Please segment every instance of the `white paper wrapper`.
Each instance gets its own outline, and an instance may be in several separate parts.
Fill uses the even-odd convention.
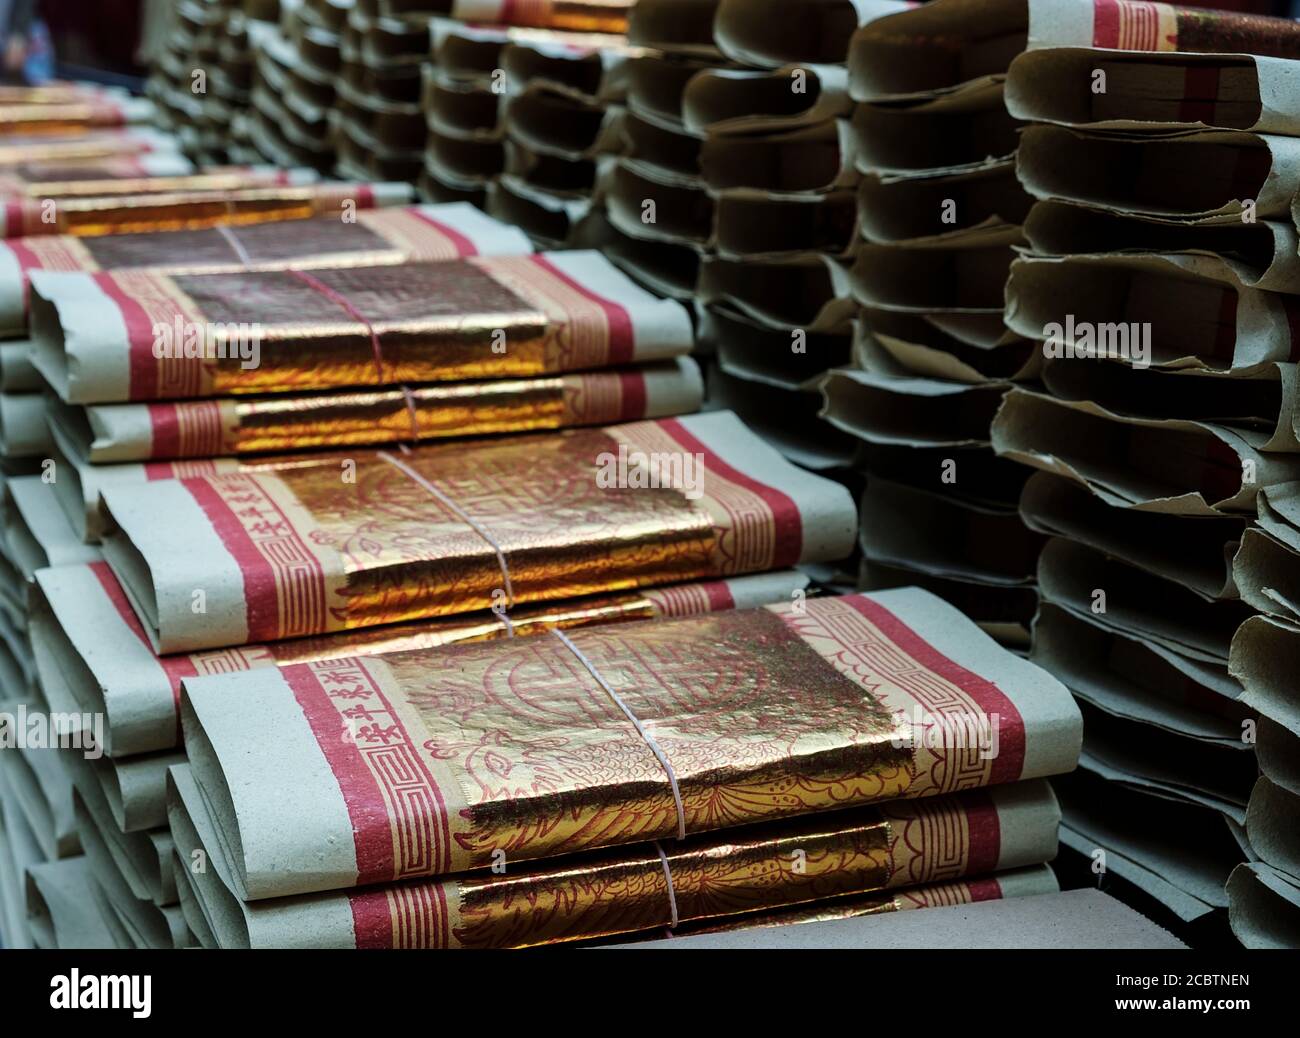
[[[1010,113],[1019,119],[1132,133],[1164,133],[1213,128],[1296,136],[1300,134],[1300,64],[1293,60],[1247,55],[1118,52],[1093,48],[1057,47],[1027,51],[1010,62],[1004,94]],[[1105,92],[1079,91],[1079,83],[1091,83],[1099,71],[1105,75]],[[1164,112],[1180,112],[1172,119]]]
[[[47,567],[92,562],[103,557],[98,548],[84,543],[75,533],[59,503],[55,487],[39,476],[23,476],[5,481],[3,503],[0,507],[8,555],[25,580],[30,581],[37,570]]]

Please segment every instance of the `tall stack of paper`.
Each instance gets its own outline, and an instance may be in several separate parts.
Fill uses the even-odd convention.
[[[737,410],[792,460],[820,471],[844,467],[854,455],[854,440],[818,421],[817,383],[827,370],[849,361],[854,306],[849,296],[847,271],[856,238],[855,169],[850,148],[845,31],[905,6],[886,2],[861,5],[804,3],[779,13],[773,5],[723,2],[679,5],[651,1],[634,9],[629,38],[654,50],[631,63],[626,153],[611,175],[607,201],[612,253],[644,280],[669,294],[697,299],[702,348],[717,358],[709,381],[712,400]]]
[[[493,188],[492,211],[525,227],[537,243],[553,247],[568,240],[574,224],[586,213],[596,182],[596,156],[620,148],[617,110],[607,113],[606,106],[621,99],[623,91],[622,65],[628,51],[622,34],[566,31],[513,25],[467,24],[440,17],[432,22],[430,60],[425,66],[422,105],[428,129],[422,187],[428,197],[438,200],[462,198],[487,206],[489,188],[505,179],[501,189]]]
[[[1068,685],[1084,707],[1086,733],[1081,776],[1063,786],[1066,842],[1158,900],[1185,923],[1207,925],[1230,904],[1233,930],[1248,943],[1295,944],[1300,933],[1300,863],[1288,836],[1298,817],[1293,755],[1297,733],[1293,679],[1278,681],[1280,653],[1269,640],[1291,623],[1284,575],[1295,565],[1286,489],[1300,474],[1300,447],[1295,426],[1294,314],[1300,312],[1297,237],[1290,206],[1300,180],[1295,160],[1300,114],[1293,83],[1300,70],[1300,32],[1292,22],[1125,3],[1051,7],[1072,31],[1036,33],[1030,5],[1030,50],[1011,61],[1004,89],[1009,114],[1026,122],[1017,156],[1017,178],[1036,201],[1025,220],[1026,251],[1011,264],[1005,323],[1042,355],[1041,387],[1012,389],[992,424],[993,445],[1001,456],[1041,469],[1025,483],[1019,507],[1027,525],[1051,538],[1039,561],[1041,603],[1031,655]],[[1243,856],[1250,858],[1223,891],[1226,874]],[[1055,41],[1095,45],[1044,48]]]
[[[333,114],[339,170],[346,175],[387,181],[396,180],[415,182],[420,172],[426,131],[420,102],[420,65],[428,50],[428,18],[423,16],[393,17],[376,14],[374,4],[352,4],[342,36],[341,71],[337,80]]]
[[[857,241],[848,277],[858,310],[851,362],[823,380],[824,418],[865,445],[857,458],[868,479],[862,505],[860,587],[876,588],[918,583],[943,596],[1009,645],[1024,648],[1035,605],[1034,572],[1042,537],[1026,529],[1015,509],[1023,474],[992,455],[988,426],[1009,386],[1037,377],[1035,346],[1003,324],[1003,287],[1030,201],[1015,179],[1016,126],[1001,103],[1001,71],[1005,66],[1004,26],[986,4],[941,0],[935,3],[876,18],[857,29],[848,51],[847,95],[857,102],[844,132],[857,174]]]

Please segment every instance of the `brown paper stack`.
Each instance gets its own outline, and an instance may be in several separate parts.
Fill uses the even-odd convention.
[[[635,8],[629,30],[630,41],[651,50],[631,64],[625,154],[610,174],[605,210],[607,248],[624,267],[660,292],[696,302],[702,349],[714,359],[709,378],[711,399],[742,414],[790,459],[818,471],[842,470],[855,454],[853,438],[817,420],[819,378],[850,358],[854,310],[846,273],[857,238],[855,189],[860,177],[852,159],[844,31],[902,5],[802,3],[779,14],[770,4],[716,3],[672,4],[651,1]],[[795,31],[772,32],[777,23]]]
[[[297,4],[282,4],[278,23],[251,21],[247,24],[249,46],[255,59],[250,104],[245,132],[250,143],[267,160],[283,166],[305,166],[328,172],[336,166],[336,151],[330,115],[336,105],[336,87],[342,72],[342,38],[350,5],[341,5],[319,0],[304,0]]]
[[[1300,569],[1286,502],[1300,468],[1295,420],[1295,314],[1300,313],[1300,264],[1291,204],[1300,182],[1295,23],[1156,7],[1161,33],[1122,36],[1123,51],[1111,51],[1098,18],[1091,42],[1063,32],[1035,38],[1031,3],[1030,49],[1010,61],[1004,88],[1009,115],[1027,121],[1016,156],[1016,177],[1034,200],[1006,288],[1006,326],[1035,345],[1041,385],[1012,389],[992,422],[992,443],[1000,456],[1040,469],[1025,483],[1019,505],[1025,524],[1050,539],[1038,562],[1039,608],[1030,656],[1061,678],[1083,703],[1086,732],[1081,776],[1064,790],[1065,843],[1146,892],[1188,926],[1212,929],[1228,914],[1235,934],[1248,944],[1296,944],[1300,928],[1300,860],[1284,833],[1295,828],[1299,787],[1288,759],[1300,731],[1293,678],[1278,665],[1293,620],[1287,572]],[[1178,830],[1216,833],[1193,848]],[[1134,5],[1119,5],[1121,30]],[[1170,799],[1183,821],[1171,826]]]
[[[259,161],[257,154],[240,136],[238,125],[250,108],[254,74],[248,22],[258,17],[275,19],[276,11],[265,11],[266,4],[207,3],[185,0],[170,9],[171,23],[152,64],[145,91],[157,108],[157,124],[178,135],[188,154],[207,163]]]
[[[848,278],[859,309],[851,364],[830,374],[823,384],[826,420],[867,444],[859,459],[868,479],[862,503],[862,586],[877,588],[917,582],[943,595],[1008,644],[1024,647],[1036,602],[1034,578],[1041,536],[1025,528],[1015,509],[1023,474],[992,455],[989,424],[1009,386],[1036,378],[1039,365],[1032,345],[1002,324],[1005,278],[1031,202],[1014,177],[1015,126],[1002,105],[999,66],[1015,37],[1006,37],[1009,13],[955,0],[941,1],[879,19],[858,28],[849,48],[848,92],[859,103],[850,115],[848,137],[860,179],[856,194],[860,238]]]
[[[354,4],[349,8],[341,42],[341,62],[332,114],[339,169],[349,175],[382,180],[415,181],[419,175],[425,139],[425,125],[420,106],[420,65],[428,49],[429,32],[427,16],[379,16],[373,4]]]

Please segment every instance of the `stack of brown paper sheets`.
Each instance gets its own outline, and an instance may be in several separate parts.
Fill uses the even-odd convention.
[[[178,135],[188,154],[206,163],[256,161],[256,152],[242,139],[238,124],[250,107],[254,65],[249,40],[249,21],[257,19],[274,21],[278,14],[278,0],[234,4],[182,0],[169,8],[170,23],[156,53],[151,56],[151,70],[144,89],[157,111],[157,124]]]
[[[350,7],[342,34],[341,60],[332,115],[339,168],[349,175],[414,182],[420,174],[426,130],[420,106],[420,64],[429,51],[428,16],[419,15],[393,16],[377,14],[375,5],[356,4]]]
[[[993,455],[988,427],[1008,387],[1037,378],[1039,365],[1034,345],[1003,324],[1003,288],[1015,247],[1023,243],[1023,221],[1032,201],[1014,178],[1015,125],[1003,107],[998,67],[1015,41],[1000,42],[1002,14],[963,0],[940,2],[885,15],[861,24],[849,44],[845,96],[859,103],[846,114],[845,142],[856,173],[857,238],[846,277],[857,307],[850,361],[821,381],[825,420],[863,444],[856,460],[867,476],[861,514],[861,588],[879,588],[918,583],[954,603],[1006,644],[1024,650],[1036,604],[1035,569],[1043,537],[1027,529],[1016,512],[1023,472]]]
[[[1025,525],[1048,540],[1038,560],[1039,606],[1030,657],[1057,675],[1080,700],[1087,732],[1079,774],[1063,784],[1063,842],[1159,901],[1181,923],[1209,931],[1227,916],[1236,935],[1248,945],[1300,944],[1300,859],[1290,836],[1300,815],[1294,760],[1298,734],[1293,678],[1281,678],[1290,610],[1285,574],[1297,565],[1286,501],[1300,464],[1295,417],[1294,314],[1300,313],[1297,238],[1292,205],[1300,180],[1295,158],[1300,115],[1293,84],[1300,71],[1300,33],[1295,23],[1158,6],[1159,32],[1136,7],[1030,2],[1027,52],[1011,36],[989,51],[984,83],[1004,94],[1008,117],[1024,125],[1014,160],[1016,178],[1031,198],[1006,285],[1005,327],[1032,346],[1037,384],[1012,387],[991,422],[991,442],[1000,457],[1039,469],[1023,486],[1018,507]],[[860,40],[862,57],[888,55],[889,40]],[[940,0],[915,16],[934,19],[963,5]]]
[[[609,173],[603,233],[605,248],[641,280],[672,296],[696,301],[702,349],[714,359],[709,378],[711,400],[736,410],[793,461],[825,472],[847,466],[856,451],[854,438],[817,420],[819,378],[849,360],[855,307],[849,297],[848,270],[857,235],[855,189],[860,178],[851,153],[844,17],[856,24],[905,8],[889,1],[859,5],[800,4],[779,13],[769,4],[722,3],[682,5],[649,1],[634,8],[628,39],[647,50],[629,64],[625,154]],[[798,32],[774,32],[775,25],[799,24]]]

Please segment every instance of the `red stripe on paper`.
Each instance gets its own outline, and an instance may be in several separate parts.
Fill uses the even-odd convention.
[[[280,669],[300,705],[339,786],[352,823],[358,874],[357,885],[392,881],[398,874],[393,824],[388,803],[376,777],[312,664],[296,664]],[[430,834],[437,830],[441,838],[428,848],[431,874],[439,875],[450,869],[450,825],[442,792],[420,757],[420,748],[403,727],[401,731],[413,763],[433,797],[435,817],[425,819]],[[368,686],[367,692],[383,705],[376,709],[398,722],[390,702],[358,658],[331,661],[331,670],[351,665]]]
[[[1119,35],[1120,13],[1118,0],[1094,0],[1094,18],[1093,47],[1114,48],[1118,46]]]
[[[248,534],[243,524],[207,479],[179,479],[206,515],[219,539],[239,567],[243,580],[249,642],[277,640],[281,635],[279,628],[279,594],[275,570]]]
[[[359,885],[392,880],[396,869],[393,838],[388,806],[377,782],[354,740],[350,738],[347,725],[309,664],[297,664],[281,668],[280,672],[303,712],[337,782],[345,803],[353,829]],[[360,670],[360,660],[349,660]]]
[[[997,868],[1001,850],[1000,821],[996,807],[991,797],[986,791],[979,790],[963,794],[963,801],[968,827],[968,872],[974,874],[994,872]]]
[[[685,449],[704,456],[707,470],[741,486],[759,496],[767,505],[772,514],[774,523],[774,547],[773,568],[785,568],[795,565],[801,557],[803,548],[802,516],[794,500],[778,489],[762,484],[728,465],[705,444],[688,431],[678,419],[665,419],[658,424]]]
[[[185,678],[197,676],[198,671],[189,656],[157,656],[143,627],[119,583],[106,562],[98,561],[89,563],[90,568],[110,602],[124,623],[144,646],[154,655],[170,686],[173,696],[173,703],[177,708],[177,730],[178,742],[180,737],[180,717],[179,713],[180,683]]]
[[[723,581],[706,582],[702,586],[708,600],[710,612],[716,612],[729,610],[735,607],[735,601],[727,582]]]
[[[634,359],[635,347],[631,318],[623,306],[592,291],[576,281],[541,255],[534,254],[527,257],[534,263],[546,270],[573,290],[599,305],[606,316],[608,332],[608,364],[614,365],[631,363]]]
[[[407,211],[415,218],[427,224],[451,240],[455,247],[458,256],[463,257],[478,255],[479,251],[473,241],[467,236],[448,225],[431,217],[417,208],[413,208]]]
[[[645,418],[647,413],[647,392],[644,374],[640,372],[627,372],[618,374],[620,389],[620,406],[617,421],[624,421]]]
[[[104,293],[116,304],[124,320],[128,337],[129,383],[129,399],[136,400],[158,398],[158,365],[153,349],[155,339],[154,323],[137,301],[121,289],[112,274],[98,273],[91,276]]]
[[[972,902],[977,902],[1002,899],[1004,895],[997,878],[989,878],[973,880],[968,882]]]
[[[1020,778],[1024,767],[1026,740],[1024,721],[1009,697],[993,683],[946,657],[879,603],[863,595],[849,595],[841,599],[865,616],[897,646],[926,668],[961,689],[983,712],[992,724],[995,720],[998,737],[998,755],[993,761],[988,784],[993,785],[1015,781]]]

